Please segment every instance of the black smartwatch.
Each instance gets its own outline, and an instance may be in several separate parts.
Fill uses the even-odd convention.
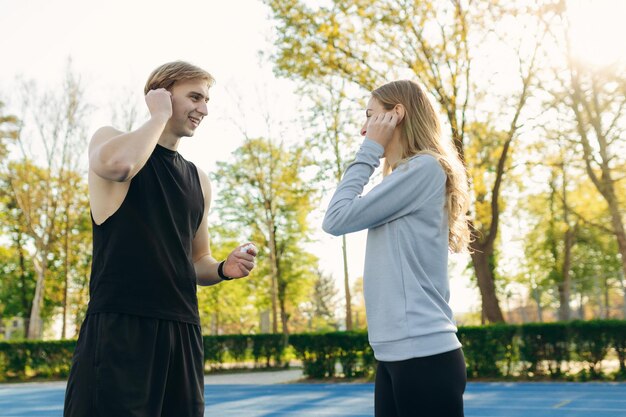
[[[234,278],[226,276],[223,271],[223,267],[225,262],[225,260],[221,262],[220,262],[217,269],[218,276],[223,280],[231,280]]]

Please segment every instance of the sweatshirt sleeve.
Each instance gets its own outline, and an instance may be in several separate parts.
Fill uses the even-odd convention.
[[[419,155],[396,169],[365,195],[360,195],[371,176],[380,163],[384,148],[376,142],[366,138],[357,153],[355,159],[348,167],[332,198],[324,218],[322,227],[324,231],[336,236],[376,227],[408,214],[418,209],[435,194],[444,192],[446,176],[438,161],[430,155]]]

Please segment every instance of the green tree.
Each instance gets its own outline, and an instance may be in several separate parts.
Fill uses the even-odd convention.
[[[29,321],[28,339],[42,338],[42,314],[50,263],[55,255],[55,246],[60,236],[64,217],[63,210],[70,204],[62,198],[78,199],[83,198],[72,186],[77,183],[72,179],[80,169],[80,157],[84,151],[86,143],[85,123],[84,119],[88,110],[83,97],[83,88],[79,79],[68,66],[61,91],[51,91],[39,93],[34,83],[21,85],[23,114],[16,138],[16,149],[20,155],[16,159],[2,165],[3,175],[8,181],[8,187],[4,190],[22,213],[25,229],[33,248],[33,262],[37,278]]]
[[[310,285],[318,260],[303,247],[309,240],[309,228],[307,217],[312,210],[317,196],[317,190],[312,186],[313,182],[308,177],[312,162],[303,147],[288,148],[265,139],[246,139],[243,145],[234,152],[232,162],[220,162],[216,171],[211,176],[218,189],[214,207],[221,223],[241,229],[240,235],[257,244],[259,249],[257,276],[266,276],[269,282],[264,279],[250,280],[251,284],[257,284],[258,293],[266,293],[269,287],[269,298],[272,311],[272,331],[278,333],[278,313],[279,309],[283,335],[288,336],[289,330],[288,324],[291,313],[306,293],[306,287]]]
[[[204,333],[216,335],[221,334],[241,334],[258,333],[260,329],[259,322],[259,312],[267,307],[267,301],[262,297],[257,297],[254,282],[260,275],[257,266],[249,277],[206,287],[198,287],[198,294],[199,310]],[[230,252],[248,236],[242,236],[236,225],[223,224],[217,216],[212,215],[209,229],[211,237],[211,247],[213,257],[218,260],[225,259]]]
[[[335,311],[337,308],[337,296],[338,294],[333,277],[324,273],[320,270],[317,270],[313,287],[308,301],[303,304],[302,309],[305,313],[304,317],[307,322],[302,331],[331,331],[339,329],[339,324],[335,317]]]
[[[7,155],[7,147],[8,143],[16,139],[17,135],[19,122],[17,118],[13,115],[4,115],[3,110],[5,106],[1,100],[0,103],[0,160],[3,160]]]
[[[624,192],[624,173],[626,169],[626,160],[624,156],[624,135],[626,124],[626,69],[623,61],[604,68],[594,68],[575,59],[571,50],[569,32],[569,25],[564,14],[563,33],[559,34],[559,44],[563,47],[565,64],[563,70],[557,74],[558,85],[551,91],[560,108],[569,115],[570,125],[576,133],[575,141],[579,148],[585,171],[595,188],[605,201],[610,215],[610,228],[622,258],[622,272],[626,277],[626,231],[623,219],[623,212],[626,199]],[[561,2],[563,12],[566,4]]]
[[[598,312],[597,317],[607,318],[610,307],[609,291],[619,283],[619,259],[615,242],[607,232],[610,222],[608,210],[601,197],[593,192],[593,186],[583,172],[578,172],[570,166],[569,171],[564,170],[563,158],[559,157],[551,167],[548,188],[529,195],[521,208],[525,213],[521,215],[530,220],[529,231],[525,236],[522,270],[515,280],[528,288],[530,295],[536,304],[538,318],[542,322],[544,307],[557,310],[559,320],[571,320],[570,302],[576,300],[581,307],[584,299],[587,305],[596,305]],[[557,151],[562,156],[565,152],[564,147]],[[549,155],[544,155],[546,162],[550,161]],[[583,318],[581,308],[578,318]],[[587,221],[586,218],[594,218],[593,222]]]
[[[357,330],[362,330],[367,329],[367,322],[365,306],[364,294],[363,281],[363,277],[358,277],[353,284],[352,293],[354,296],[354,303],[355,323],[354,328]]]
[[[483,171],[471,172],[472,181],[484,176],[484,189],[472,190],[475,197],[471,223],[477,231],[477,237],[471,245],[473,266],[483,301],[483,317],[495,323],[503,320],[496,292],[495,274],[495,245],[500,219],[501,192],[515,139],[518,135],[523,111],[531,93],[537,70],[539,48],[548,26],[540,24],[534,16],[539,6],[509,10],[495,2],[473,3],[457,0],[449,2],[394,0],[372,2],[363,0],[334,1],[327,7],[312,8],[297,0],[266,0],[277,22],[275,63],[277,74],[316,83],[333,73],[368,91],[400,73],[418,77],[438,102],[445,115],[456,151],[471,171],[483,166]],[[518,56],[519,78],[513,90],[498,96],[490,86],[479,86],[478,80],[490,77],[484,73],[472,78],[474,59],[481,51],[480,46],[497,44],[513,47]],[[483,128],[473,131],[484,135],[469,134],[470,108]],[[493,149],[483,159],[471,160],[484,146]],[[481,108],[478,104],[491,101],[495,103],[492,109]],[[507,30],[510,24],[516,24],[520,32]],[[515,14],[517,22],[507,18]],[[466,153],[468,147],[474,148],[474,152]]]
[[[337,77],[329,76],[324,78],[319,86],[303,83],[299,93],[311,100],[310,114],[305,124],[311,128],[313,141],[306,142],[317,153],[316,162],[319,167],[320,180],[325,184],[331,184],[330,191],[332,191],[341,180],[346,164],[354,155],[356,142],[354,139],[358,123],[354,120],[358,107],[358,103],[351,99],[347,82],[343,79]],[[345,310],[345,325],[347,330],[352,330],[353,322],[346,235],[342,235],[342,250],[344,282]]]
[[[24,319],[25,331],[24,335],[28,333],[29,318],[35,286],[34,269],[30,254],[27,249],[29,239],[25,225],[23,214],[12,195],[6,192],[9,188],[9,182],[7,177],[3,175],[0,179],[0,189],[4,191],[0,193],[0,229],[4,237],[9,239],[10,246],[2,247],[3,267],[0,294],[0,302],[2,306],[0,317],[9,317],[16,316]]]
[[[34,290],[34,274],[32,265],[24,254],[23,249],[19,246],[13,244],[10,246],[0,246],[0,271],[2,278],[0,281],[0,320],[15,317],[19,317],[24,319],[25,327],[24,331],[27,332],[28,318]],[[20,235],[13,235],[16,237]]]
[[[51,281],[50,306],[60,306],[62,319],[61,338],[66,339],[68,334],[67,328],[69,324],[73,324],[74,330],[78,329],[86,313],[88,294],[88,285],[92,258],[91,249],[92,240],[90,211],[87,184],[83,175],[75,172],[68,172],[65,176],[65,185],[59,189],[59,203],[58,236],[52,251],[54,258],[50,265]]]

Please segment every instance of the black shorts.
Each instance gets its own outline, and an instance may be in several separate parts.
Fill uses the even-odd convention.
[[[65,397],[64,417],[196,417],[204,415],[203,343],[200,327],[193,324],[114,313],[89,314],[82,325],[73,359]]]

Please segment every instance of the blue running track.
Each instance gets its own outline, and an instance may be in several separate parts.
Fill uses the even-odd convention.
[[[206,417],[282,417],[287,416],[310,417],[369,417],[373,416],[373,384],[326,384],[297,383],[265,385],[225,384],[209,385],[205,386]],[[469,383],[465,395],[465,417],[626,417],[626,384],[600,383]],[[8,384],[0,385],[0,417],[61,417],[65,386],[64,382]]]

